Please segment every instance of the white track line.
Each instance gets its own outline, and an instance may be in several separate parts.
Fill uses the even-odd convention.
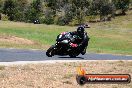
[[[110,61],[110,62],[121,61],[131,61],[132,63],[132,60],[47,60],[45,61],[23,61],[9,62],[0,62],[0,65],[8,66],[13,65],[20,65],[33,64],[49,64],[60,63],[64,63],[77,62],[93,62],[100,61],[98,62],[103,61],[107,61],[105,62]]]

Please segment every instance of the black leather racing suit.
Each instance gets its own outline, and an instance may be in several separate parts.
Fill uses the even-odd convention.
[[[89,39],[90,39],[87,34],[87,32],[84,32],[84,34],[80,36],[77,32],[78,31],[72,31],[74,32],[70,32],[70,33],[73,37],[74,38],[72,42],[73,43],[78,45],[78,48],[81,52],[87,49]]]

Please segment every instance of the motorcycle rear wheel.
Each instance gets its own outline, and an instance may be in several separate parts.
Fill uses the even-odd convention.
[[[53,45],[47,50],[46,54],[48,57],[52,57],[54,55],[54,51],[55,45]]]

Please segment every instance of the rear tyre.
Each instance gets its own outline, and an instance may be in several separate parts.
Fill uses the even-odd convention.
[[[53,45],[47,50],[46,54],[48,57],[52,57],[54,55],[54,51],[55,45]]]

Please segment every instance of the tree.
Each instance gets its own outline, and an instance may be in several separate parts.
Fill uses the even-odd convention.
[[[1,15],[3,6],[3,0],[0,0],[0,21],[2,17]]]
[[[57,18],[57,13],[58,13],[61,6],[60,3],[61,0],[44,0],[45,4],[44,18],[44,23],[49,24],[53,24],[55,19]]]
[[[0,0],[0,13],[2,13],[3,4],[3,0]]]
[[[100,11],[100,18],[101,22],[103,19],[104,21],[107,20],[111,20],[111,16],[112,18],[115,13],[114,11],[114,7],[112,3],[105,3],[105,4],[101,6]],[[105,18],[106,16],[106,20]],[[110,16],[109,17],[109,15],[110,15]]]
[[[0,20],[1,18],[1,13],[3,14],[2,17],[6,16],[9,20],[13,21],[32,22],[35,20],[39,20],[41,23],[52,24],[66,25],[69,24],[73,25],[76,24],[80,24],[84,23],[84,22],[89,19],[85,19],[90,16],[99,17],[101,21],[106,20],[109,18],[110,18],[115,15],[116,10],[121,10],[121,14],[125,15],[128,8],[129,8],[129,4],[132,2],[129,0],[0,0]]]
[[[121,14],[124,15],[126,15],[126,11],[128,10],[130,2],[130,0],[113,0],[114,5],[115,4],[117,11],[118,9],[121,10]]]
[[[13,0],[6,0],[4,3],[3,9],[3,13],[7,15],[9,18],[9,20],[13,21],[15,19],[15,15],[14,15],[16,11],[16,7],[15,9],[16,5],[16,2]]]
[[[74,19],[76,14],[75,13],[75,7],[71,4],[67,4],[69,3],[65,4],[64,9],[65,15],[64,13],[65,20],[65,24],[67,24],[73,20],[71,19]]]
[[[15,9],[16,7],[15,20],[18,21],[26,21],[26,14],[25,13],[27,12],[30,2],[29,4],[28,0],[16,0],[17,5],[16,5]]]
[[[114,7],[111,1],[109,0],[94,0],[91,2],[90,11],[90,15],[99,15],[100,17],[100,21],[101,21],[105,20],[105,16],[107,19],[109,14],[110,15],[114,14]]]
[[[40,0],[36,0],[32,2],[27,11],[25,14],[26,14],[26,17],[29,22],[34,22],[32,21],[37,20],[42,16],[43,12],[42,8],[43,4],[42,6],[42,1]]]
[[[84,18],[86,15],[86,13],[90,5],[90,4],[89,0],[72,0],[72,7],[74,8],[76,16],[75,14],[75,18],[77,18],[79,24],[83,23],[84,19]]]

